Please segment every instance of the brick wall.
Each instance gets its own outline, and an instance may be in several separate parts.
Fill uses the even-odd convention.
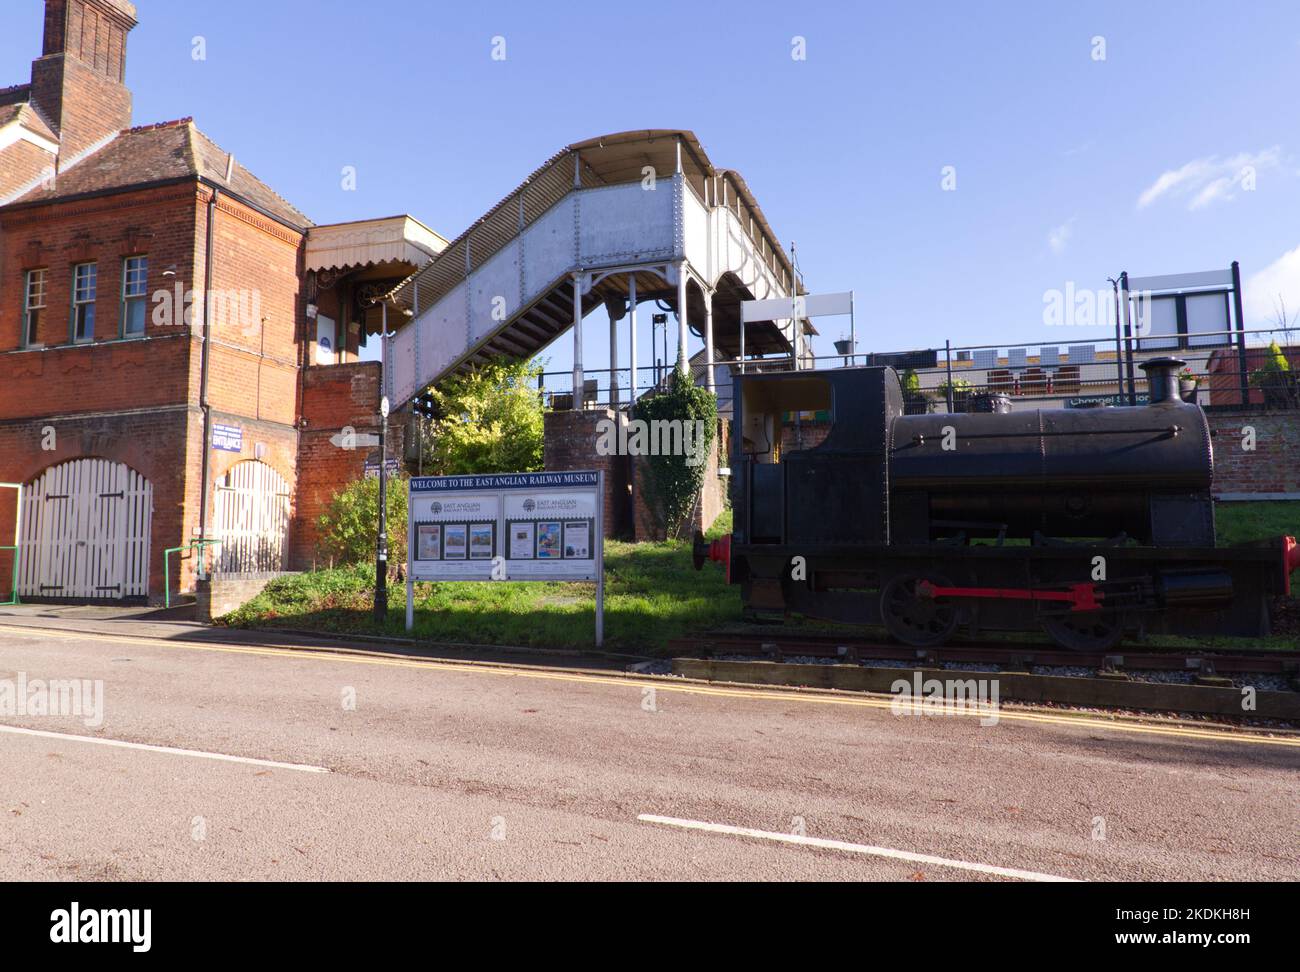
[[[43,56],[32,63],[32,98],[60,134],[62,160],[68,161],[109,134],[131,127],[132,95],[124,83],[127,36],[134,23],[134,14],[129,5],[113,0],[46,0]]]
[[[62,161],[70,161],[109,135],[130,127],[132,116],[132,95],[126,87],[101,75],[74,57],[62,53],[41,58],[32,64],[32,99],[53,123],[60,137],[60,152]]]
[[[123,462],[149,479],[155,490],[150,591],[162,593],[162,550],[188,542],[199,528],[204,426],[200,409],[202,315],[208,190],[193,183],[0,212],[0,416],[0,481],[29,482],[45,467],[65,459],[97,456]],[[220,199],[215,233],[213,289],[242,298],[238,308],[223,301],[215,305],[209,386],[214,422],[244,429],[244,453],[214,452],[210,460],[213,483],[238,462],[257,458],[257,447],[293,489],[297,481],[299,372],[297,339],[303,318],[299,266],[302,237],[230,198]],[[144,339],[120,340],[122,264],[131,255],[149,256],[149,311]],[[94,261],[98,267],[95,344],[71,345],[70,315],[74,265]],[[47,308],[33,349],[22,348],[23,273],[35,268],[47,269]],[[61,446],[55,455],[41,453],[39,431],[48,424],[56,428]],[[88,421],[115,445],[64,434],[65,428],[78,429]],[[192,587],[193,564],[172,567],[173,591]],[[377,364],[370,409],[377,411]],[[165,302],[151,299],[158,290],[168,293]]]
[[[629,538],[632,534],[630,467],[627,457],[597,455],[596,445],[600,435],[599,424],[604,421],[625,422],[624,414],[607,409],[548,411],[544,417],[544,465],[547,472],[580,471],[605,471],[604,534],[607,538]]]
[[[1267,494],[1300,494],[1300,410],[1266,412],[1244,410],[1240,411],[1214,411],[1207,414],[1212,432],[1215,463],[1214,491],[1216,495]],[[1244,448],[1246,428],[1254,428],[1255,450],[1250,452]]]
[[[811,450],[821,445],[829,435],[833,427],[831,422],[804,422],[796,426],[792,423],[784,424],[782,430],[782,455],[797,451]]]
[[[255,574],[218,574],[201,581],[196,587],[196,620],[203,623],[209,623],[237,610],[255,598],[274,580],[287,575],[282,573],[259,573]]]
[[[20,140],[0,150],[0,199],[5,198],[20,188],[30,186],[45,175],[47,169],[54,165],[55,156],[28,141]]]
[[[39,419],[0,419],[0,482],[29,483],[48,468],[73,459],[93,457],[122,463],[144,476],[152,484],[154,506],[151,530],[150,590],[160,594],[163,589],[163,551],[179,545],[186,536],[186,492],[183,477],[188,431],[199,414],[183,406],[115,414],[53,416]],[[14,533],[14,512],[16,505],[12,490],[5,490],[0,499],[0,544],[11,543]],[[11,569],[12,561],[4,559],[3,569]],[[46,428],[55,430],[53,436],[46,435]],[[173,584],[179,579],[174,566]],[[7,593],[7,583],[0,588]]]
[[[23,273],[43,267],[47,272],[47,308],[36,338],[46,348],[70,343],[71,337],[71,307],[74,266],[89,262],[97,263],[96,341],[116,339],[121,333],[121,286],[125,258],[132,256],[150,257],[149,291],[172,290],[178,282],[184,291],[192,286],[196,256],[196,190],[192,184],[128,192],[95,199],[53,202],[37,206],[0,210],[0,315],[0,353],[20,347],[23,312]],[[158,324],[152,308],[146,323],[146,335],[154,337],[186,331],[183,314]],[[164,269],[175,266],[175,278],[163,278]]]
[[[298,490],[292,532],[291,564],[297,569],[307,569],[317,562],[319,537],[317,522],[336,492],[364,475],[367,458],[377,458],[377,447],[344,448],[339,436],[349,427],[356,435],[378,434],[380,422],[379,407],[381,396],[380,377],[381,365],[377,362],[357,362],[343,365],[307,368],[303,373],[302,425],[298,455]],[[399,416],[390,417],[387,448],[389,457],[402,456],[404,423]]]
[[[230,197],[222,196],[218,201],[215,221],[211,312],[213,345],[210,358],[209,399],[214,408],[231,413],[293,425],[297,414],[299,346],[296,339],[305,330],[305,306],[298,269],[305,236],[264,217]],[[203,189],[193,203],[194,239],[197,248],[194,289],[200,300],[209,284],[206,280],[207,191]],[[200,381],[200,362],[197,352],[191,364],[191,394],[197,398]]]

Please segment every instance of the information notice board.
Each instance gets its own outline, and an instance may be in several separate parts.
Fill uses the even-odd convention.
[[[603,644],[603,472],[556,472],[413,478],[410,483],[408,510],[407,630],[414,628],[413,582],[420,581],[588,581],[597,583],[596,644]]]

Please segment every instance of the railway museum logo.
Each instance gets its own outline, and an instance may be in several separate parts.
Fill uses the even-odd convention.
[[[104,684],[102,680],[95,681],[79,679],[57,680],[28,679],[26,672],[18,672],[16,679],[0,679],[0,717],[59,716],[81,718],[87,728],[100,728],[104,720]]]
[[[603,457],[616,455],[638,457],[684,456],[688,467],[697,467],[705,461],[712,444],[708,436],[708,428],[703,420],[647,420],[636,419],[620,424],[610,419],[603,419],[597,425],[596,453]]]
[[[999,679],[924,679],[921,672],[916,671],[910,681],[906,679],[895,680],[891,686],[891,713],[895,715],[956,715],[979,714],[981,726],[993,726],[999,723]]]

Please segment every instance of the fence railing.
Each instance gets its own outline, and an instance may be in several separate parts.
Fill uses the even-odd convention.
[[[206,552],[222,546],[223,540],[197,540],[185,545],[165,550],[164,559],[165,607],[170,609],[172,598],[170,579],[170,561],[173,554],[179,554],[178,563],[195,560],[197,554],[195,573],[196,579],[201,580],[211,576],[212,571],[203,559]]]
[[[0,555],[8,553],[12,556],[12,565],[9,573],[11,582],[8,599],[0,602],[0,607],[16,606],[20,603],[18,590],[19,576],[19,546],[0,546]],[[0,596],[5,592],[0,588]],[[0,556],[1,563],[4,557]]]
[[[0,493],[13,489],[16,496],[13,545],[0,546],[0,553],[9,553],[12,557],[11,584],[8,600],[0,602],[0,606],[16,606],[20,603],[19,588],[21,548],[22,542],[23,504],[23,488],[21,484],[0,482]]]
[[[1118,348],[1113,337],[1057,343],[1037,342],[931,348],[906,351],[804,358],[801,364],[818,370],[867,365],[891,365],[903,379],[908,413],[982,410],[992,407],[1000,396],[1010,399],[1011,407],[1074,408],[1144,404],[1148,389],[1140,364],[1155,357],[1174,356],[1187,362],[1181,389],[1185,399],[1209,408],[1300,408],[1300,331],[1299,327],[1166,335],[1137,334]],[[582,407],[620,407],[661,385],[674,364],[638,368],[633,396],[631,369],[586,369]],[[559,410],[572,408],[572,372],[546,372],[537,385],[547,407]],[[731,375],[741,370],[738,361],[718,361],[714,368],[720,411],[727,412],[731,401]],[[746,360],[746,373],[793,370],[793,359],[788,356]],[[697,358],[691,362],[696,384],[706,385],[706,365]]]

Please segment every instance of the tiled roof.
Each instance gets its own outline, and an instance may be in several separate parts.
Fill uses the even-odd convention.
[[[32,132],[56,143],[60,140],[58,135],[34,106],[30,104],[19,104],[0,108],[0,126],[16,118],[20,125]],[[12,115],[6,119],[5,113],[12,110]]]
[[[29,101],[31,85],[24,83],[5,88],[0,88],[0,106],[20,103]]]
[[[126,190],[139,185],[189,177],[206,179],[290,225],[304,230],[314,224],[305,215],[277,194],[236,161],[229,182],[226,178],[228,154],[195,128],[192,119],[187,118],[123,131],[100,149],[60,173],[52,189],[38,188],[15,200],[13,204],[25,204],[117,190]]]
[[[271,189],[236,161],[229,184],[225,179],[227,167],[228,154],[190,123],[189,128],[192,140],[191,152],[202,176],[225,186],[233,193],[242,197],[256,206],[294,225],[304,229],[314,225],[310,219]]]
[[[0,128],[18,119],[27,129],[52,141],[58,142],[58,136],[35,107],[30,102],[30,85],[24,84],[0,90]]]

